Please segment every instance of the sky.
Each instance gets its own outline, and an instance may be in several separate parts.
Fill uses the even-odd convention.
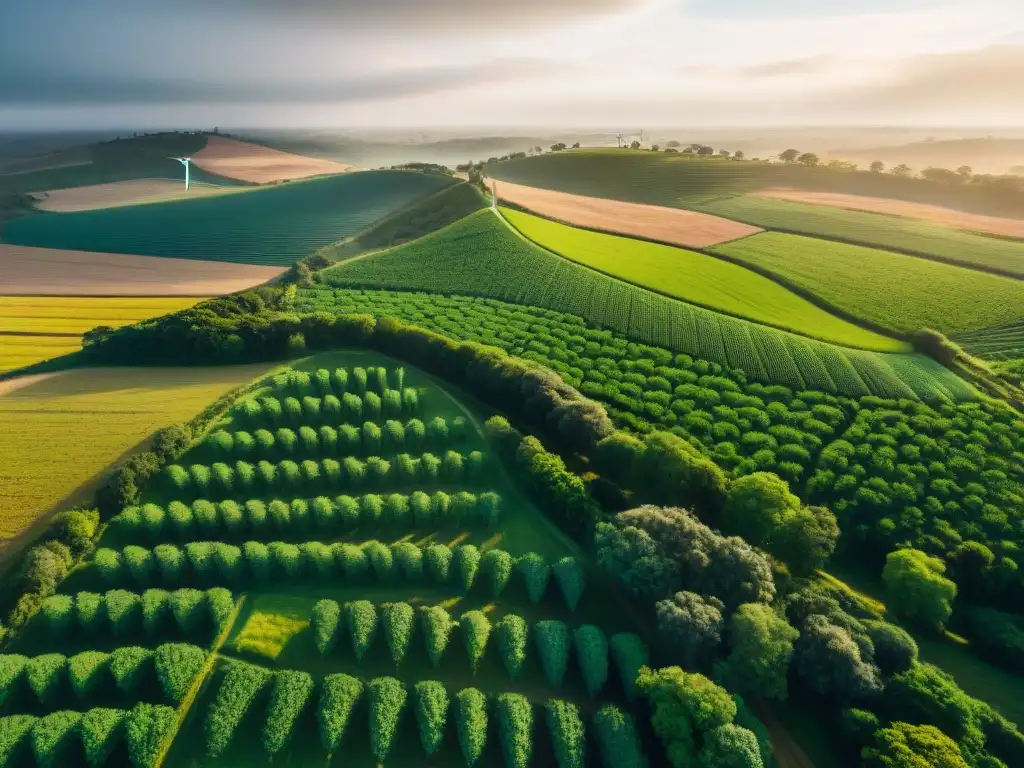
[[[1024,126],[1024,3],[1020,0],[517,0],[492,3],[480,0],[37,0],[0,3],[0,125],[11,128],[196,127],[364,127],[551,126],[608,128],[624,125],[795,126],[840,125]]]

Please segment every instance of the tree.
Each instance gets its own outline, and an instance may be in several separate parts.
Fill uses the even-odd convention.
[[[868,768],[968,768],[968,764],[964,759],[956,742],[933,725],[913,725],[901,722],[896,722],[876,732],[870,746],[863,751],[863,767]]]
[[[778,158],[785,163],[790,164],[796,161],[800,154],[799,150],[793,149],[788,149],[778,155]]]
[[[757,739],[752,731],[731,723],[714,729],[706,735],[699,756],[698,764],[703,768],[763,768],[764,764]]]
[[[883,690],[877,668],[862,658],[860,648],[847,629],[834,624],[825,616],[815,614],[808,617],[804,624],[795,648],[794,666],[801,679],[809,688],[822,695],[834,695],[842,702],[868,700],[876,696]]]
[[[745,152],[741,150],[738,150],[732,154],[735,160],[741,160],[745,159]]]
[[[794,643],[801,634],[768,606],[757,604],[740,605],[730,621],[728,634],[731,651],[727,659],[715,665],[715,677],[724,681],[729,688],[742,694],[750,694],[782,701],[787,697],[787,678],[789,666],[794,650]]]
[[[791,492],[787,483],[776,475],[768,472],[756,472],[736,479],[729,488],[722,513],[722,529],[730,533],[742,533],[745,539],[756,545],[762,545],[768,542],[774,532],[782,527],[788,517],[792,516],[800,507],[800,499]]]
[[[705,145],[698,148],[696,153],[701,156],[710,156],[714,154],[714,148]]]
[[[558,142],[550,146],[550,150],[553,152],[561,151],[567,148],[566,144],[562,142]]]
[[[724,632],[723,603],[715,597],[706,598],[692,592],[682,591],[677,593],[670,599],[661,601],[656,604],[657,619],[659,632],[667,647],[678,653],[680,662],[687,667],[699,667],[708,661],[722,640]]]
[[[807,167],[816,167],[819,165],[820,161],[819,157],[813,153],[808,152],[800,155],[796,161]]]
[[[577,141],[572,144],[572,148],[575,149],[581,148],[580,147],[580,142]]]
[[[871,163],[869,167],[872,173],[882,173],[885,168],[885,164],[881,161],[876,160]]]
[[[890,173],[895,176],[902,178],[907,178],[911,176],[913,172],[911,168],[905,164],[899,164],[891,169]]]
[[[945,566],[941,560],[916,549],[902,549],[888,554],[882,576],[888,595],[889,608],[897,615],[911,622],[936,632],[941,632],[952,611],[952,604],[957,592],[956,583],[944,578]]]
[[[729,150],[723,149],[722,149],[718,151],[718,155],[724,157],[728,158],[731,154]]]
[[[637,140],[633,140],[630,145],[630,149],[637,150],[641,149],[641,143]]]
[[[660,148],[658,144],[652,144],[651,149],[651,151],[655,152],[659,151]]]
[[[962,179],[967,180],[973,175],[973,171],[972,167],[966,165],[962,165],[956,169],[956,172]]]

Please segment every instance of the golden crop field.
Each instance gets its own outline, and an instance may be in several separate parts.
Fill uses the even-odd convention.
[[[44,334],[83,333],[99,325],[120,326],[187,308],[205,299],[198,297],[78,297],[56,296],[41,297],[21,296],[0,296],[0,333],[26,332]]]
[[[190,419],[222,394],[264,373],[270,364],[200,368],[102,368],[69,370],[0,396],[0,489],[0,539],[7,541],[58,504],[87,490],[107,466],[148,438],[157,428]]]
[[[33,335],[25,336],[0,334],[0,373],[29,365],[76,351],[81,348],[79,337]]]

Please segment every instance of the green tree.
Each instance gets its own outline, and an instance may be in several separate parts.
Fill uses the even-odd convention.
[[[740,606],[730,620],[728,631],[730,654],[725,660],[716,664],[715,676],[736,692],[783,700],[787,697],[787,677],[795,643],[800,633],[770,607],[762,604],[749,603]]]
[[[785,163],[789,164],[795,162],[800,155],[799,150],[793,149],[788,149],[778,155],[778,158]]]
[[[800,155],[797,160],[800,164],[809,167],[816,167],[819,165],[820,161],[819,157],[813,153],[808,152]]]
[[[957,592],[955,583],[944,577],[945,566],[941,560],[916,549],[901,549],[888,554],[882,576],[887,590],[889,608],[897,615],[908,621],[937,632],[941,632],[952,611],[952,604]]]
[[[862,754],[864,768],[968,768],[968,764],[964,759],[956,743],[936,727],[929,725],[913,725],[901,722],[896,722],[876,732],[870,746],[865,749]]]

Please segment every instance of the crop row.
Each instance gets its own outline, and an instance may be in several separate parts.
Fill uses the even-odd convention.
[[[409,651],[418,624],[423,646],[433,666],[438,668],[455,632],[460,635],[471,667],[476,671],[485,656],[493,632],[503,664],[510,678],[518,678],[522,673],[528,653],[529,626],[522,617],[511,613],[494,623],[481,611],[467,611],[457,620],[441,606],[430,606],[417,609],[405,602],[387,603],[378,607],[364,599],[340,605],[332,600],[321,600],[315,605],[311,624],[317,649],[325,656],[330,655],[345,634],[357,660],[361,661],[381,634],[396,666],[400,666]],[[608,681],[610,653],[618,666],[624,690],[631,693],[639,668],[648,662],[647,648],[635,634],[625,633],[614,635],[610,641],[602,630],[592,624],[571,629],[561,620],[544,620],[533,625],[532,635],[546,680],[555,689],[563,686],[572,649],[590,697],[596,696]]]
[[[385,761],[398,739],[404,714],[411,708],[425,756],[438,753],[452,725],[466,766],[482,765],[493,717],[505,766],[522,768],[529,764],[534,752],[535,707],[521,694],[505,693],[490,699],[478,689],[466,688],[453,695],[437,681],[420,681],[409,690],[400,681],[389,677],[375,678],[366,682],[342,673],[326,676],[319,687],[316,709],[321,745],[330,756],[351,743],[357,712],[365,711],[371,752],[378,761]],[[262,745],[271,757],[284,749],[294,736],[299,718],[309,704],[317,687],[308,673],[286,670],[276,672],[234,661],[227,667],[205,722],[206,755],[217,758],[227,750],[239,726],[255,702],[269,690],[262,728]],[[591,726],[604,768],[641,768],[645,763],[631,716],[608,704],[593,715]],[[548,728],[556,762],[559,768],[582,768],[585,762],[586,732],[581,711],[571,703],[552,699],[543,708],[543,718]]]
[[[178,500],[210,499],[215,500],[240,496],[252,496],[256,490],[264,493],[343,490],[424,483],[457,485],[464,481],[477,481],[483,477],[486,461],[485,455],[477,450],[467,455],[449,449],[441,458],[428,452],[416,457],[401,453],[392,460],[373,455],[364,461],[351,456],[339,461],[332,459],[271,462],[261,460],[255,464],[239,461],[231,465],[222,462],[184,466],[176,464],[167,466],[164,472],[165,484]]]
[[[0,702],[6,711],[17,710],[20,704],[26,704],[28,693],[41,708],[53,709],[66,702],[70,690],[78,703],[87,705],[115,688],[124,695],[134,697],[156,683],[165,703],[176,706],[182,701],[206,662],[207,654],[203,648],[182,643],[165,643],[152,650],[135,647],[122,647],[112,652],[86,651],[68,657],[56,652],[32,657],[16,654],[0,654]]]
[[[14,768],[35,765],[45,768],[76,764],[75,757],[80,751],[90,766],[103,766],[121,744],[125,744],[133,768],[153,768],[157,765],[161,746],[177,727],[176,711],[169,706],[140,703],[128,710],[96,708],[84,712],[60,711],[40,717],[33,715],[12,715],[0,718],[0,766]]]
[[[84,591],[71,595],[53,595],[44,600],[36,619],[51,636],[58,639],[81,634],[90,638],[109,636],[123,639],[138,636],[141,632],[151,639],[158,638],[172,628],[185,637],[206,639],[221,629],[235,607],[230,591],[223,588],[214,588],[204,591],[183,588],[172,592],[150,588],[141,594],[115,589],[102,594]]]
[[[464,439],[466,435],[465,421],[456,420],[450,425],[442,417],[435,417],[426,423],[416,418],[404,423],[389,418],[382,426],[374,421],[365,421],[361,426],[342,424],[337,427],[325,425],[315,429],[309,426],[300,426],[297,431],[286,427],[281,427],[272,432],[266,429],[258,429],[253,432],[217,430],[209,435],[204,442],[204,452],[215,460],[287,458],[297,456],[351,456],[365,454],[376,455],[383,451],[397,453],[407,451],[420,452],[430,449],[445,449],[450,442]]]
[[[471,590],[480,575],[487,581],[493,593],[509,581],[495,575],[512,567],[522,575],[528,595],[533,602],[543,600],[553,573],[563,590],[575,579],[582,579],[582,570],[575,558],[567,557],[551,565],[535,552],[514,558],[503,550],[489,549],[483,553],[474,545],[465,544],[453,548],[440,544],[421,547],[406,541],[389,545],[373,540],[361,544],[309,542],[298,544],[248,541],[239,546],[221,542],[191,542],[180,548],[171,544],[161,544],[152,549],[130,546],[120,550],[101,548],[96,551],[92,566],[102,580],[113,589],[130,583],[145,589],[157,583],[167,587],[177,587],[189,583],[210,584],[227,583],[238,586],[266,584],[282,580],[288,581],[338,579],[353,583],[398,583],[444,586],[456,581],[465,592]],[[578,597],[573,597],[580,588],[573,586],[565,596],[570,608],[574,608]]]
[[[378,421],[384,418],[393,419],[416,416],[420,410],[419,396],[415,389],[408,388],[403,391],[386,390],[380,395],[373,392],[367,392],[361,395],[346,393],[338,397],[334,395],[326,395],[322,398],[309,395],[298,398],[289,396],[281,399],[269,395],[244,399],[235,404],[231,413],[238,423],[254,427],[311,424],[342,421],[358,423],[365,420]]]
[[[337,395],[351,393],[361,396],[368,392],[381,394],[390,389],[404,391],[406,371],[401,366],[390,371],[382,366],[355,366],[347,368],[325,369],[321,368],[311,372],[292,370],[273,376],[270,381],[272,389],[280,395],[295,397]]]
[[[109,531],[121,541],[147,541],[158,543],[171,539],[184,542],[197,537],[238,539],[266,534],[300,534],[312,530],[335,533],[385,525],[407,528],[432,528],[462,525],[494,527],[501,513],[502,499],[495,491],[476,494],[465,491],[454,493],[416,491],[409,495],[395,493],[387,495],[367,494],[357,497],[342,495],[333,499],[323,496],[312,499],[274,500],[267,502],[257,499],[240,502],[229,500],[213,502],[201,498],[190,505],[175,501],[164,507],[153,504],[126,508],[111,520]]]

